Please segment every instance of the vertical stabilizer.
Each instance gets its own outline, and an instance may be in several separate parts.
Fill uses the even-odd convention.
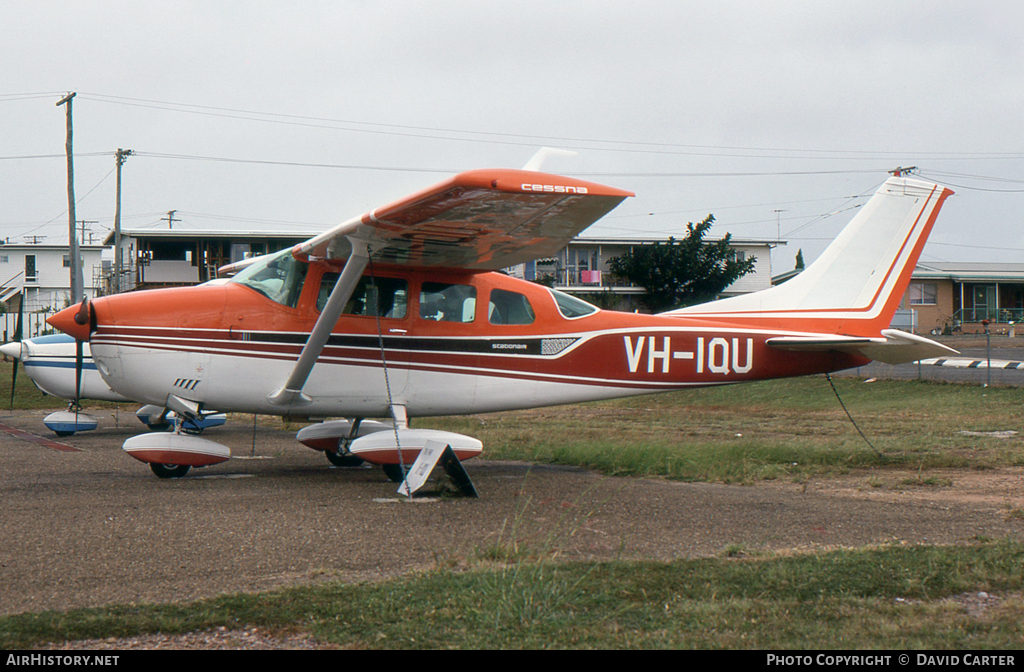
[[[798,275],[784,284],[762,291],[671,311],[665,314],[727,321],[758,326],[857,335],[876,335],[889,326],[943,202],[953,192],[936,184],[894,176],[887,180],[815,262]]]

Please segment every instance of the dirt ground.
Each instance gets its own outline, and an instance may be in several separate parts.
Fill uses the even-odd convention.
[[[604,477],[582,469],[480,459],[465,463],[481,498],[402,498],[378,468],[339,469],[294,440],[294,431],[259,427],[232,419],[227,427],[209,430],[204,437],[227,444],[235,456],[230,462],[199,470],[180,480],[161,480],[121,450],[122,441],[142,430],[134,417],[106,414],[96,432],[60,440],[68,449],[42,445],[1,431],[0,505],[3,509],[4,542],[0,546],[0,613],[8,614],[111,604],[190,600],[235,591],[255,591],[313,582],[377,580],[428,568],[465,566],[483,550],[507,540],[514,521],[518,543],[555,545],[563,558],[586,560],[625,558],[664,560],[716,556],[728,550],[781,553],[878,544],[956,544],[985,539],[1024,538],[1024,469],[930,472],[923,482],[916,472],[865,472],[801,483],[778,480],[747,486]],[[4,426],[54,439],[41,424],[45,411],[22,411],[0,419]]]

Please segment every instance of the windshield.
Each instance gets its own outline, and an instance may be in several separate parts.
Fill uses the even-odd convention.
[[[231,281],[252,288],[279,304],[294,308],[297,304],[308,269],[308,264],[295,260],[289,248],[278,253],[263,258],[255,262],[237,274]]]
[[[582,300],[556,290],[549,289],[556,302],[558,309],[565,318],[569,319],[573,319],[589,315],[598,311],[598,308]]]

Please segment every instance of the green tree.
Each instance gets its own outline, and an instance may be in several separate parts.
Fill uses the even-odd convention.
[[[705,242],[704,238],[714,221],[714,215],[710,215],[699,224],[687,223],[687,235],[679,240],[670,237],[666,242],[637,246],[625,254],[610,260],[610,270],[617,276],[646,289],[646,294],[639,300],[643,307],[655,313],[712,300],[734,281],[753,270],[756,258],[738,259],[730,244],[731,234],[715,242]]]

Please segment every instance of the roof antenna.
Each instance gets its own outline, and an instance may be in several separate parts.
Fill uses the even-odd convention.
[[[541,147],[523,167],[522,170],[538,172],[546,159],[551,156],[565,156],[569,157],[578,155],[577,151],[546,147]]]

